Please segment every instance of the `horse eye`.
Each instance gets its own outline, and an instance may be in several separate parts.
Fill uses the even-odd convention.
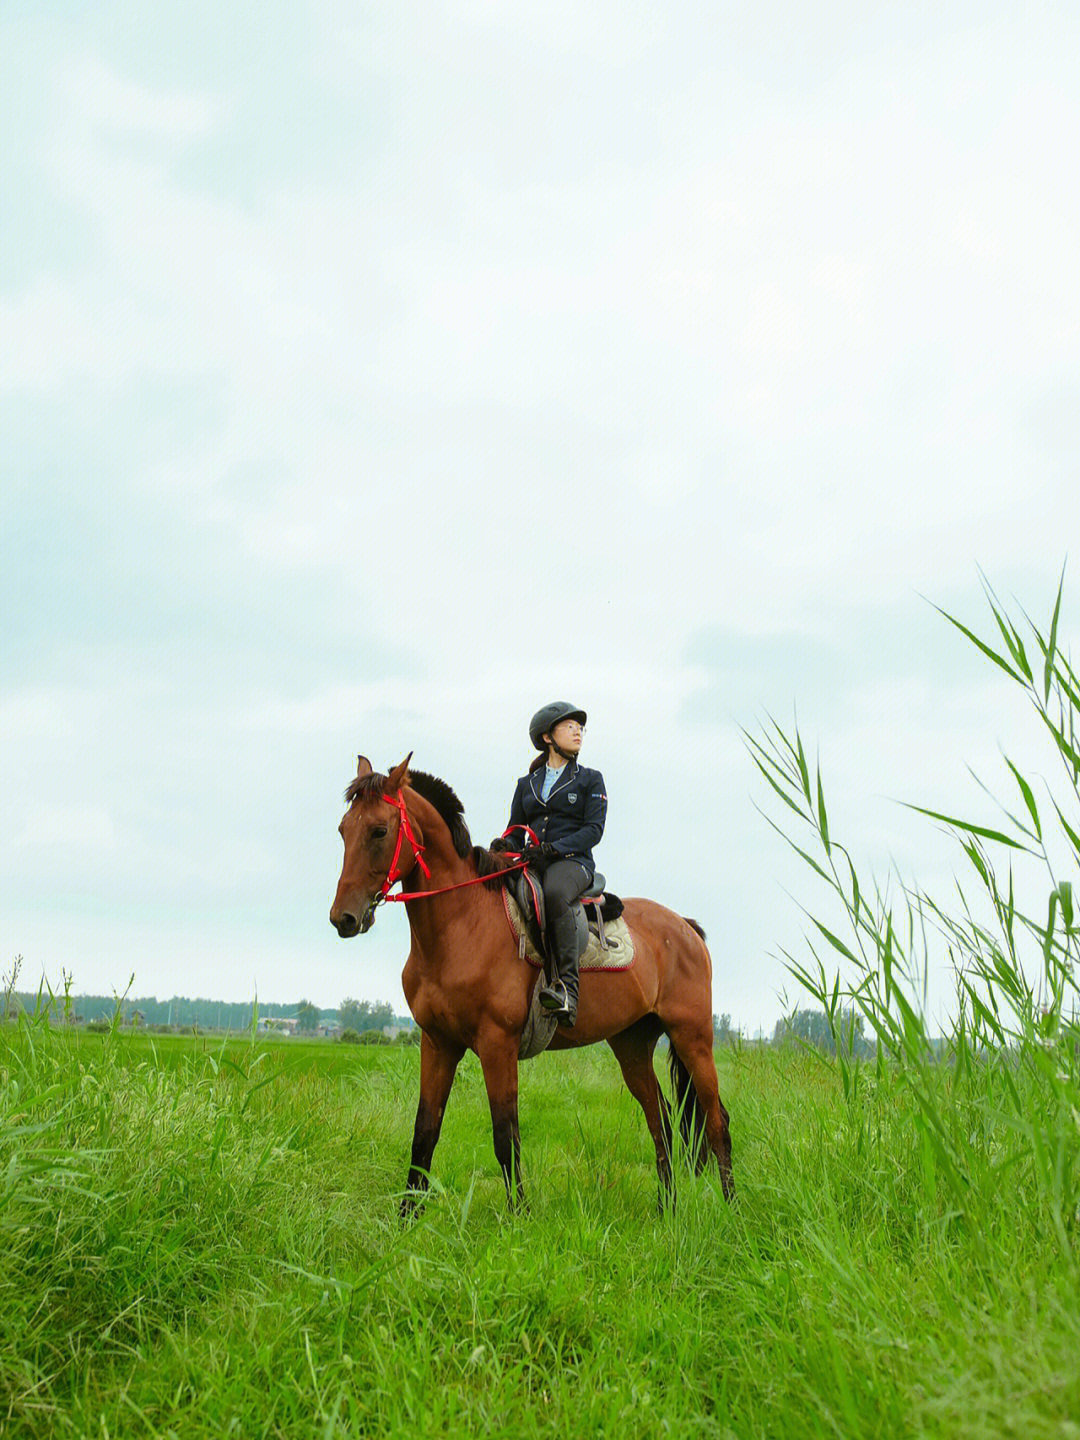
[[[377,840],[384,838],[388,832],[386,826],[375,826],[371,832],[371,838]]]

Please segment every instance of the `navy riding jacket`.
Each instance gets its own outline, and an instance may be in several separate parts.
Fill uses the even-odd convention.
[[[509,825],[530,825],[540,842],[550,842],[560,856],[580,862],[592,878],[595,868],[592,850],[602,836],[606,817],[607,799],[604,781],[599,771],[584,767],[572,760],[563,767],[546,801],[540,798],[545,773],[542,766],[518,780],[511,806]]]

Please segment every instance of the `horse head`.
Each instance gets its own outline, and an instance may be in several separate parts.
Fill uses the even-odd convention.
[[[392,802],[408,779],[409,754],[387,777],[374,772],[367,758],[359,755],[357,775],[344,794],[350,805],[338,828],[344,843],[344,862],[329,919],[343,939],[368,932],[374,922],[377,903],[391,883],[408,875],[417,862],[416,845],[423,845],[422,836],[414,822],[412,828],[413,845],[402,843],[400,810]]]

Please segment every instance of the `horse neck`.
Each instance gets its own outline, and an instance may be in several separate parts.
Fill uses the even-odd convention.
[[[424,860],[430,871],[430,877],[426,879],[418,862],[404,880],[403,888],[407,891],[435,890],[466,877],[471,871],[467,861],[456,853],[447,824],[436,809],[418,793],[410,790],[406,797],[406,806],[413,828],[421,833],[424,850]]]
[[[420,827],[425,847],[424,858],[431,874],[426,879],[418,863],[403,881],[404,892],[423,895],[475,878],[477,871],[470,859],[460,856],[454,847],[448,827],[436,809],[421,796],[411,791],[406,802],[411,816]],[[439,949],[439,938],[453,920],[483,906],[486,886],[473,885],[445,894],[434,894],[405,903],[413,937],[420,941],[424,952],[432,955]]]

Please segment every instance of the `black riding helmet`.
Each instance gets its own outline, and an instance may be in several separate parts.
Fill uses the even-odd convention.
[[[545,733],[550,733],[554,726],[566,719],[577,719],[583,727],[587,722],[586,712],[567,702],[553,702],[541,708],[532,718],[529,728],[530,739],[537,750],[544,753],[548,748],[542,738]]]

